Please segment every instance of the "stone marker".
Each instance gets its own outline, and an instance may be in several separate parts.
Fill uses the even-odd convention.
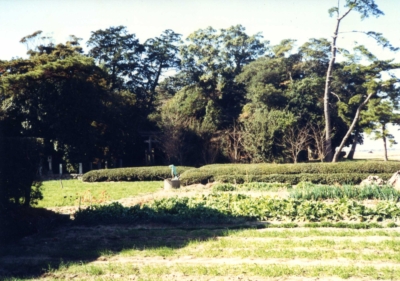
[[[49,172],[52,173],[52,156],[48,156],[48,159],[47,160],[49,164]]]
[[[164,182],[164,189],[167,190],[180,188],[180,180],[178,179],[165,179]]]
[[[373,176],[371,175],[366,178],[368,179],[363,180],[360,184],[360,186],[365,186],[374,184],[380,186],[384,185],[385,183],[385,181],[379,177],[377,176]]]
[[[395,189],[400,191],[400,171],[396,171],[388,181],[388,184],[392,186]]]

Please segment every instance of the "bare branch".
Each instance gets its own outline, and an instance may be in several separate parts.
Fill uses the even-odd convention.
[[[339,96],[333,92],[330,93],[334,95],[338,98],[339,102],[341,102],[341,100]]]

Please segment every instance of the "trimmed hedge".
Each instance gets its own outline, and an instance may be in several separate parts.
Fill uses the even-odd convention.
[[[386,180],[395,172],[400,170],[400,162],[395,162],[370,161],[366,162],[351,162],[329,163],[312,163],[290,164],[224,164],[209,165],[196,169],[192,169],[185,172],[181,175],[181,180],[182,184],[204,183],[215,181],[234,183],[255,182],[278,182],[294,184],[304,181],[321,184],[332,184],[336,183],[345,184],[358,184],[369,175],[376,175]]]
[[[166,166],[150,166],[148,167],[141,167],[123,168],[109,169],[93,170],[88,172],[83,175],[82,180],[86,182],[118,181],[157,181],[172,177],[171,176],[171,170]],[[180,174],[194,167],[178,166],[176,171]]]
[[[297,184],[300,182],[310,182],[316,184],[333,184],[337,183],[342,184],[359,184],[362,180],[366,179],[369,174],[356,173],[352,174],[348,173],[332,174],[307,174],[283,174],[261,175],[252,175],[251,177],[247,175],[226,175],[202,176],[197,177],[191,174],[190,177],[186,174],[181,176],[181,183],[187,185],[195,183],[204,183],[216,181],[241,184],[247,182],[263,182],[272,183],[276,182],[285,183],[293,185]],[[385,173],[381,174],[373,174],[380,177],[385,180],[387,180],[393,175],[390,173]]]

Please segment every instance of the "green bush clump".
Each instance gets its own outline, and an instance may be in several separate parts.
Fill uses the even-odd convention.
[[[227,183],[223,183],[221,184],[217,184],[213,186],[213,191],[216,192],[222,192],[233,191],[237,190],[237,187],[231,184]]]
[[[342,198],[346,198],[360,200],[372,199],[383,200],[388,200],[397,202],[400,198],[400,192],[394,189],[390,186],[383,186],[371,185],[359,187],[357,186],[345,185],[341,187],[337,186],[328,186],[308,184],[299,184],[296,188],[291,190],[289,197],[295,199],[316,200],[337,199]]]
[[[364,222],[359,223],[355,223],[339,222],[335,223],[327,221],[326,222],[316,223],[318,222],[313,222],[304,224],[304,227],[311,228],[328,228],[326,227],[333,228],[341,228],[360,229],[381,228],[383,228],[383,226],[375,222],[367,223],[362,223]]]
[[[162,180],[167,178],[171,178],[171,170],[166,166],[151,166],[147,167],[139,167],[123,168],[109,169],[93,170],[88,172],[83,175],[82,180],[86,182],[118,181],[155,181]],[[176,171],[180,174],[194,167],[178,166]]]
[[[288,189],[292,188],[292,185],[283,183],[276,183],[256,182],[252,182],[243,184],[238,185],[234,185],[229,183],[219,183],[213,186],[213,191],[216,192],[243,191],[278,191],[284,189]]]
[[[206,195],[199,195],[195,197],[175,197],[165,198],[141,205],[130,207],[124,207],[117,203],[105,206],[97,206],[79,211],[75,215],[75,223],[82,224],[116,223],[121,222],[129,223],[141,221],[185,224],[202,223],[226,223],[258,220],[263,221],[275,220],[282,221],[306,221],[310,222],[339,221],[346,220],[360,222],[391,220],[396,220],[400,218],[400,207],[394,202],[387,201],[378,203],[375,207],[368,207],[359,202],[345,198],[335,200],[331,202],[301,200],[295,199],[281,199],[264,196],[254,197],[242,194],[220,193],[213,193]]]
[[[292,185],[290,184],[273,182],[275,183],[259,182],[249,182],[251,183],[246,183],[239,186],[240,190],[247,191],[278,191],[284,189],[291,189]]]

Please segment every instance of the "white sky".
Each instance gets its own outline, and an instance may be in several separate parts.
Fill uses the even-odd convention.
[[[277,44],[283,39],[298,39],[298,46],[311,38],[329,38],[333,31],[335,19],[329,17],[327,10],[336,4],[338,0],[176,0],[0,0],[0,59],[8,60],[14,57],[25,57],[27,47],[19,42],[21,38],[41,29],[45,35],[50,35],[55,39],[55,43],[65,42],[71,34],[83,38],[82,44],[84,47],[92,31],[120,25],[127,26],[128,32],[135,33],[142,43],[147,39],[160,35],[165,29],[171,29],[180,34],[185,38],[193,31],[211,26],[216,29],[229,27],[238,24],[242,24],[249,34],[262,33],[265,40],[269,40],[273,44]],[[369,18],[361,21],[359,16],[354,12],[344,19],[340,31],[360,30],[381,32],[395,46],[400,46],[400,0],[375,0],[377,5],[386,14],[378,18]],[[355,41],[366,46],[380,59],[394,59],[400,63],[400,52],[394,53],[384,50],[362,34],[347,33],[339,36],[338,44],[342,47],[351,48]],[[366,139],[366,143],[358,149],[380,149],[380,142],[373,142]],[[396,128],[390,131],[397,136],[400,143],[400,135]]]

